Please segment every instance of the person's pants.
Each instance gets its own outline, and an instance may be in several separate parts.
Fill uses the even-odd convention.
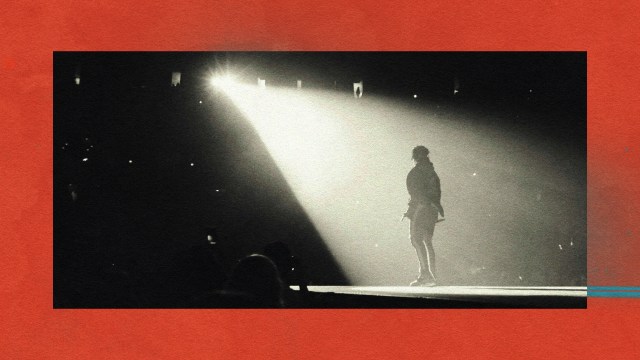
[[[420,264],[420,278],[427,277],[435,280],[435,254],[432,242],[435,227],[438,217],[438,211],[436,207],[432,205],[426,205],[418,204],[415,212],[412,217],[410,225],[410,237],[412,244],[416,251]]]

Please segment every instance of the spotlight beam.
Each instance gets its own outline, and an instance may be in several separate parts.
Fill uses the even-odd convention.
[[[557,145],[538,144],[537,140],[487,125],[480,114],[459,112],[437,113],[426,108],[369,96],[355,101],[352,97],[332,92],[275,88],[263,92],[256,86],[222,82],[221,88],[255,128],[292,190],[351,283],[361,285],[395,285],[408,283],[416,274],[417,266],[408,236],[408,223],[399,221],[408,197],[404,184],[406,174],[411,167],[410,150],[414,145],[425,144],[432,150],[432,158],[443,183],[443,203],[447,212],[447,221],[437,226],[434,241],[440,266],[447,269],[449,279],[468,284],[477,269],[494,265],[508,269],[516,269],[541,263],[546,255],[532,245],[518,243],[518,239],[538,233],[540,228],[553,227],[559,221],[566,222],[567,232],[581,233],[586,224],[580,212],[581,186],[564,167],[554,167],[563,152]],[[528,201],[536,189],[567,194],[550,200],[550,207],[566,209],[562,219],[540,210]]]

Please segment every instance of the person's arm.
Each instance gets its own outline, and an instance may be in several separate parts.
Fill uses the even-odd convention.
[[[415,182],[416,184],[415,173],[415,168],[408,173],[406,181],[407,190],[409,194],[410,198],[409,197],[408,207],[407,211],[403,214],[402,221],[406,218],[412,219],[413,215],[416,210],[416,205],[415,201],[416,195],[416,188]]]
[[[433,182],[434,180],[434,189],[435,191],[434,196],[434,200],[438,209],[439,214],[444,218],[444,210],[441,204],[441,193],[440,180],[437,174],[434,173]]]

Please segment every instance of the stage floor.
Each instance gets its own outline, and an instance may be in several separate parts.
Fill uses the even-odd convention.
[[[454,308],[468,307],[473,308],[586,308],[587,298],[587,287],[508,287],[486,286],[445,286],[423,287],[397,286],[308,286],[309,293],[349,297],[356,300],[358,296],[363,300],[363,304],[377,304],[371,298],[377,298],[384,307],[393,307],[394,299],[399,308],[408,307],[423,307],[445,308],[449,307]],[[298,291],[298,287],[291,288]]]

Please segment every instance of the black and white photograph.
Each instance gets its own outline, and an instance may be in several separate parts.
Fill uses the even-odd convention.
[[[137,309],[318,308],[587,308],[587,52],[57,52],[53,54],[53,306],[58,309],[131,308]]]

